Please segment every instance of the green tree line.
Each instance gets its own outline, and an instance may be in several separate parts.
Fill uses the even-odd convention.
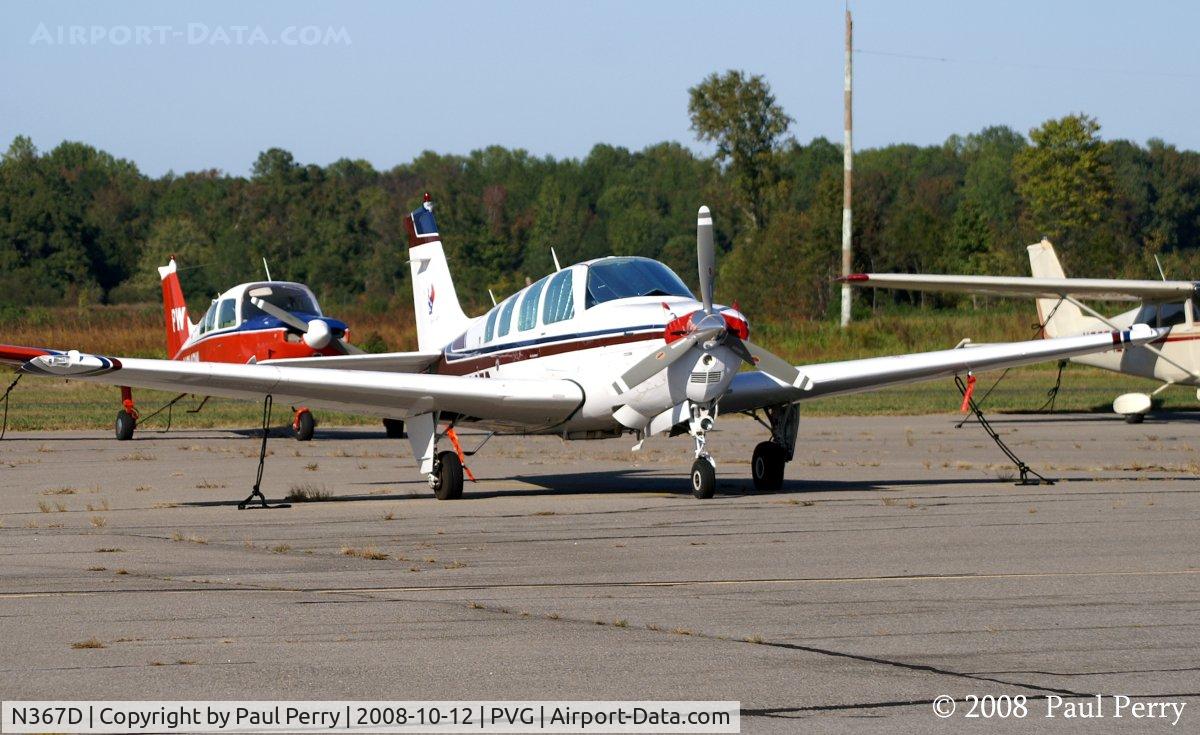
[[[616,253],[658,257],[695,285],[694,225],[697,206],[708,203],[716,217],[720,273],[717,298],[739,304],[758,319],[822,318],[830,315],[840,254],[842,150],[824,137],[801,143],[787,133],[793,121],[776,102],[764,78],[733,71],[710,76],[689,90],[689,112],[696,137],[715,146],[712,158],[668,141],[636,151],[599,143],[583,159],[540,157],[494,146],[461,155],[428,152],[383,172],[364,160],[342,159],[325,166],[300,163],[285,149],[261,152],[247,177],[212,170],[148,177],[131,162],[77,141],[41,153],[28,137],[16,136],[0,161],[0,306],[115,303],[158,300],[157,267],[176,255],[185,289],[196,305],[234,283],[260,278],[265,256],[275,277],[307,282],[325,302],[383,309],[409,302],[403,217],[430,191],[462,299],[473,309],[489,306],[488,289],[501,296],[552,270],[551,246],[564,263]],[[1159,254],[1171,277],[1190,278],[1200,264],[1200,155],[1154,139],[1145,144],[1102,138],[1099,122],[1083,113],[1048,120],[1027,134],[999,125],[930,146],[898,144],[855,152],[854,224],[855,266],[860,270],[1025,274],[1024,246],[1045,236],[1054,241],[1070,275],[1157,277],[1153,256]],[[907,299],[907,294],[859,294],[859,305]]]

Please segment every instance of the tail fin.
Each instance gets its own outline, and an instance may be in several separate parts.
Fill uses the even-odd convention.
[[[177,266],[173,257],[167,266],[158,268],[162,285],[164,317],[165,321],[167,350],[168,358],[174,358],[190,335],[193,325],[188,315],[186,303],[177,273]]]
[[[1043,336],[1049,338],[1081,334],[1094,326],[1104,326],[1099,321],[1084,315],[1078,306],[1064,299],[1040,298],[1036,300],[1039,322],[1042,326]],[[1027,246],[1033,278],[1050,278],[1063,279],[1065,275],[1052,244],[1044,238],[1041,242]]]
[[[470,321],[461,309],[433,213],[433,205],[427,192],[423,205],[405,218],[405,226],[409,236],[411,274],[418,336],[418,350],[424,352],[441,350],[466,330]]]

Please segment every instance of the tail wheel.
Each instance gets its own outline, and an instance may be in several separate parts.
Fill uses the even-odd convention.
[[[699,499],[708,499],[713,497],[716,485],[715,469],[710,461],[705,457],[700,457],[695,460],[692,467],[691,476],[693,495]]]
[[[439,454],[437,464],[435,468],[436,482],[433,489],[437,499],[441,500],[460,499],[463,494],[463,468],[460,460],[456,453],[451,451],[446,451]]]
[[[311,412],[307,410],[302,410],[298,414],[293,425],[296,439],[300,441],[310,441],[313,437],[315,429],[315,420]]]
[[[136,426],[136,418],[128,412],[124,410],[120,410],[116,416],[115,425],[115,436],[117,440],[122,441],[130,440],[133,436]]]
[[[753,482],[756,490],[763,492],[777,492],[782,488],[785,465],[785,449],[774,442],[767,441],[757,445],[753,453],[751,466]]]

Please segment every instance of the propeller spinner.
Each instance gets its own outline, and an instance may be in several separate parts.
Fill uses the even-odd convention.
[[[707,352],[719,346],[727,347],[744,362],[783,383],[802,390],[810,390],[813,382],[784,359],[742,337],[737,331],[748,334],[743,322],[739,331],[734,329],[733,320],[713,311],[713,297],[715,278],[715,251],[712,216],[707,206],[701,206],[698,212],[697,227],[697,253],[702,309],[677,321],[681,323],[677,329],[674,321],[666,330],[668,343],[666,347],[641,359],[625,372],[613,385],[614,392],[621,394],[648,380],[688,354],[695,345]]]

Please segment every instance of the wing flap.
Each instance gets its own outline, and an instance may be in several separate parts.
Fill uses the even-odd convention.
[[[743,411],[807,399],[875,390],[896,385],[919,382],[974,371],[1006,368],[1060,359],[1149,343],[1166,336],[1168,330],[1138,324],[1127,330],[1031,341],[976,346],[969,349],[956,349],[853,360],[796,367],[813,382],[811,389],[804,391],[783,384],[760,372],[743,372],[736,376],[727,395],[721,399],[720,407],[723,412]]]
[[[1192,297],[1197,285],[1188,281],[1169,281],[1069,278],[1047,278],[923,274],[867,274],[854,274],[838,280],[856,287],[873,287],[903,290],[968,293],[983,295],[1052,298],[1071,296],[1110,301],[1141,301],[1160,302],[1179,301]]]

